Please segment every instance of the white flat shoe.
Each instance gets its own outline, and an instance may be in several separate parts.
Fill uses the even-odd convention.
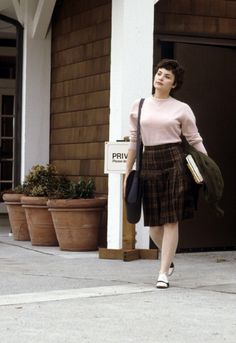
[[[163,273],[164,274],[159,274],[157,284],[156,282],[156,287],[160,289],[167,289],[169,286],[169,284],[167,275]]]

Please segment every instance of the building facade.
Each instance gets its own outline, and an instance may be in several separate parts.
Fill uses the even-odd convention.
[[[235,139],[233,129],[235,122],[233,110],[235,104],[234,89],[235,82],[236,12],[236,1],[220,0],[197,0],[193,1],[155,0],[38,0],[8,1],[0,0],[1,59],[8,67],[8,78],[1,78],[1,128],[1,173],[0,178],[2,190],[22,180],[29,169],[35,164],[53,163],[63,173],[76,180],[80,176],[94,176],[98,193],[108,194],[107,230],[101,243],[110,248],[121,248],[123,221],[122,190],[123,175],[117,174],[104,175],[104,142],[120,140],[128,134],[128,114],[131,103],[138,98],[148,96],[152,91],[153,69],[158,60],[165,57],[179,59],[186,69],[184,89],[175,94],[177,98],[190,104],[196,116],[199,129],[209,153],[219,164],[226,182],[223,204],[226,216],[222,219],[216,218],[204,201],[200,198],[199,211],[194,221],[188,221],[181,226],[180,249],[219,248],[236,247],[236,237],[233,228],[233,215],[235,208],[235,183],[233,173]],[[136,227],[136,247],[149,248],[148,228],[143,228],[142,221]]]

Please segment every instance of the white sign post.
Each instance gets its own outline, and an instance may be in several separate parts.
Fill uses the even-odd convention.
[[[124,205],[123,208],[123,226],[121,236],[122,249],[107,248],[109,249],[101,248],[99,250],[99,257],[103,258],[122,259],[128,261],[134,260],[140,258],[157,258],[157,250],[143,249],[135,249],[136,234],[135,225],[128,223],[125,212],[126,210]],[[104,172],[110,174],[125,174],[127,157],[128,157],[129,142],[125,141],[119,141],[115,142],[105,142],[105,155]]]
[[[139,251],[135,247],[135,228],[134,224],[128,223],[126,217],[124,203],[122,208],[123,216],[123,225],[121,235],[121,248],[117,249],[113,249],[109,248],[108,249],[102,248],[99,249],[99,254],[100,258],[105,258],[122,259],[128,261],[134,260],[139,258]],[[105,155],[104,172],[111,174],[125,174],[127,157],[128,157],[129,142],[125,141],[119,141],[115,142],[105,142]]]

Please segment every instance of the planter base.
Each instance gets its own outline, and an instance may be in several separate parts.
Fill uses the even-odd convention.
[[[14,194],[9,193],[8,195],[7,193],[3,195],[3,198],[7,207],[8,214],[14,240],[23,241],[30,241],[30,237],[28,227],[24,210],[21,205],[21,199],[22,195],[20,194]]]
[[[46,207],[47,198],[33,197],[22,197],[21,201],[23,205],[21,206],[24,208],[26,216],[32,245],[37,246],[58,246],[58,243],[53,223],[52,218],[47,206]]]
[[[74,210],[62,211],[55,209],[50,209],[52,216],[56,232],[57,237],[59,244],[61,250],[78,251],[93,251],[98,249],[98,230],[100,225],[102,210],[97,208],[93,210],[89,209],[88,211],[79,211]]]
[[[23,205],[25,209],[27,221],[28,223],[31,241],[31,244],[35,246],[58,246],[58,243],[55,231],[50,213],[48,211],[47,207],[31,207]]]
[[[93,199],[72,199],[66,200],[60,199],[48,201],[49,210],[51,213],[59,245],[61,250],[78,251],[93,251],[98,249],[98,233],[100,228],[102,216],[106,202],[106,199],[102,198],[97,198]]]
[[[28,232],[28,227],[25,215],[24,210],[21,205],[22,204],[16,203],[6,203],[7,208],[9,216],[9,219],[12,230],[14,240],[25,241],[29,241],[30,239],[29,230]]]

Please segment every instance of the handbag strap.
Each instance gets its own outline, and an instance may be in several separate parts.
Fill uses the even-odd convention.
[[[136,170],[139,171],[141,170],[141,163],[142,151],[143,145],[141,140],[140,127],[141,110],[145,99],[143,98],[142,98],[139,103],[138,115],[137,132],[136,150]]]

